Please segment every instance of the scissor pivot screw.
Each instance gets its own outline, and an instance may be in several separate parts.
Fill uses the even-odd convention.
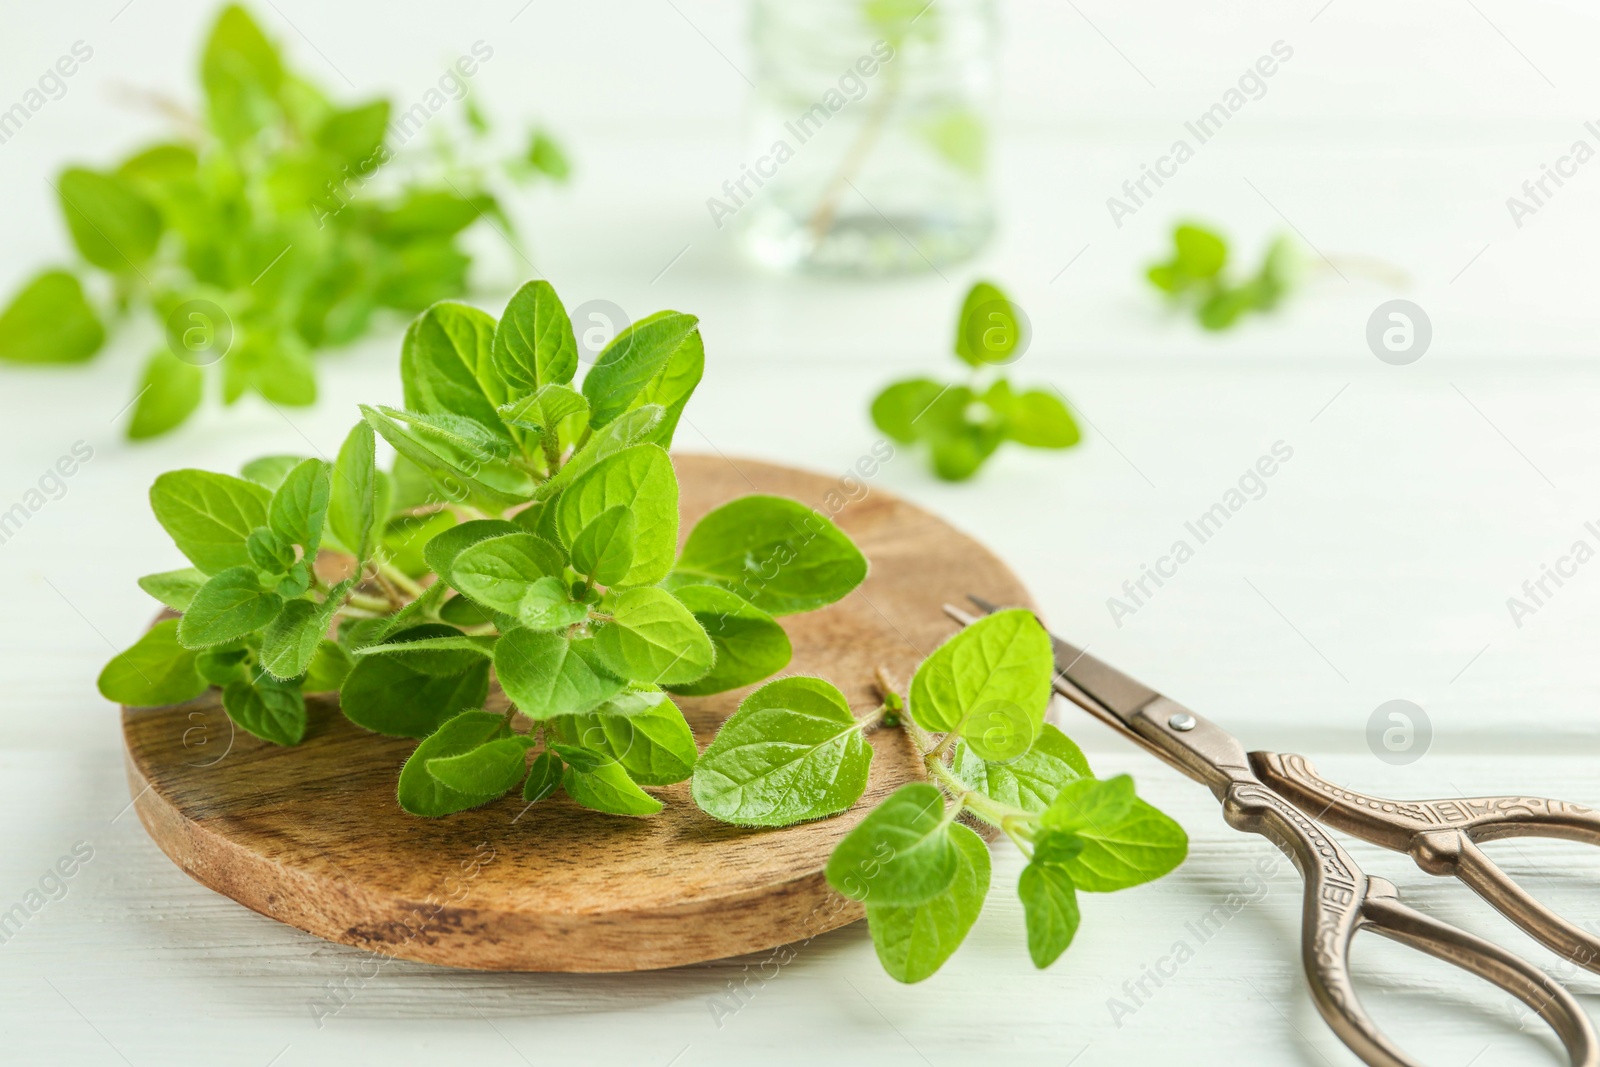
[[[1179,732],[1186,732],[1195,728],[1197,720],[1193,715],[1187,712],[1176,712],[1168,720],[1169,729]]]

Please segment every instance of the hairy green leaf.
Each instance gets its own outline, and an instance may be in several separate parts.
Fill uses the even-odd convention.
[[[131,647],[113,657],[100,673],[97,684],[102,695],[113,702],[133,706],[154,706],[180,703],[192,699],[206,690],[207,684],[196,670],[196,653],[180,645],[177,639],[178,620],[168,619],[157,623]]]
[[[692,795],[702,810],[725,822],[749,826],[781,826],[835,814],[856,803],[866,786],[872,751],[842,693],[834,686],[818,678],[792,677],[772,681],[749,695],[724,725],[695,768]]]
[[[551,748],[567,765],[563,773],[562,784],[568,795],[581,806],[604,813],[637,816],[651,815],[661,810],[662,803],[642,790],[629,776],[621,763],[610,756],[583,748],[557,744]]]
[[[756,682],[769,677],[786,666],[792,657],[792,647],[788,635],[772,616],[725,589],[706,585],[689,585],[673,589],[674,594],[706,631],[714,650],[714,664],[709,672],[693,682],[672,686],[673,692],[693,696],[713,694]]]
[[[250,563],[244,543],[253,529],[266,524],[271,493],[258,484],[227,475],[198,470],[189,469],[167,472],[157,477],[150,491],[150,503],[157,519],[179,548],[201,571],[211,574]]]
[[[303,739],[307,725],[307,715],[302,692],[297,683],[282,683],[265,674],[250,681],[233,681],[223,689],[223,706],[230,719],[253,736],[276,744],[288,746],[297,745]]]
[[[468,793],[451,788],[428,771],[431,762],[467,753],[509,734],[509,724],[506,717],[479,710],[471,710],[452,715],[447,714],[439,726],[424,738],[403,765],[398,782],[397,797],[401,807],[410,814],[425,817],[437,817],[480,806],[503,794],[510,785],[496,792]]]
[[[990,885],[991,865],[987,844],[969,828],[958,824],[949,827],[956,861],[955,876],[941,893],[917,905],[869,904],[866,909],[869,928],[879,961],[890,976],[904,983],[917,983],[933,975],[958,948],[979,916]]]
[[[274,592],[263,588],[255,570],[249,567],[236,567],[225,570],[211,578],[197,591],[179,622],[177,633],[179,642],[188,648],[199,649],[237,640],[265,626],[275,618],[283,607],[283,599]]]
[[[677,542],[678,522],[678,484],[668,454],[657,445],[643,444],[624,449],[595,464],[571,483],[556,502],[556,527],[563,545],[573,547],[580,533],[607,511],[620,507],[632,512],[634,530],[632,563],[622,578],[612,584],[620,586],[652,585],[665,577],[671,568]]]
[[[692,528],[674,570],[674,585],[709,584],[725,588],[774,616],[809,611],[842,599],[866,577],[867,561],[853,543],[824,515],[793,500],[775,496],[749,494],[711,511]]]
[[[535,719],[586,712],[621,692],[627,683],[603,666],[592,639],[570,640],[563,634],[518,629],[504,635],[496,645],[494,657],[495,673],[506,694],[523,714]]]
[[[611,619],[594,634],[595,651],[606,667],[619,676],[658,686],[692,682],[709,671],[715,655],[709,637],[689,610],[667,591],[651,586],[622,591],[611,604]]]
[[[944,796],[937,787],[925,782],[912,782],[900,787],[869,814],[835,848],[824,871],[830,885],[844,896],[873,905],[916,905],[932,899],[950,887],[959,870],[960,860],[951,830],[953,822],[947,814]]]

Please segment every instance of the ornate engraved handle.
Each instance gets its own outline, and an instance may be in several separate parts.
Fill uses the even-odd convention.
[[[1250,753],[1252,767],[1263,781],[1328,824],[1374,844],[1411,855],[1419,867],[1431,874],[1455,876],[1519,927],[1554,952],[1576,964],[1600,974],[1600,939],[1541,904],[1478,848],[1476,842],[1515,837],[1552,837],[1600,845],[1600,813],[1578,804],[1544,798],[1508,796],[1403,802],[1370,796],[1336,785],[1321,777],[1304,757],[1295,754]]]
[[[1478,975],[1517,997],[1549,1023],[1567,1049],[1572,1067],[1600,1067],[1600,1048],[1586,1016],[1567,991],[1531,964],[1489,943],[1403,906],[1390,882],[1366,876],[1337,843],[1304,813],[1262,783],[1238,780],[1226,792],[1223,809],[1230,826],[1268,837],[1295,863],[1305,881],[1302,929],[1302,956],[1307,979],[1318,1010],[1337,1036],[1371,1067],[1419,1067],[1379,1031],[1355,995],[1348,964],[1350,944],[1356,933],[1366,928]]]

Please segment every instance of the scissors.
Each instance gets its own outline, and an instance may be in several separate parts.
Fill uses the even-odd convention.
[[[1302,755],[1245,751],[1238,741],[1215,724],[1052,634],[1056,691],[1191,778],[1211,788],[1232,828],[1268,837],[1295,864],[1305,882],[1301,945],[1305,974],[1319,1013],[1339,1038],[1370,1067],[1419,1067],[1378,1030],[1356,997],[1349,969],[1350,942],[1366,929],[1477,975],[1523,1001],[1555,1031],[1575,1067],[1600,1067],[1600,1040],[1572,994],[1536,966],[1493,944],[1404,905],[1391,881],[1366,875],[1319,823],[1387,849],[1409,854],[1426,873],[1457,877],[1506,917],[1551,950],[1592,971],[1600,972],[1600,940],[1542,906],[1481,852],[1477,842],[1522,836],[1562,838],[1600,844],[1600,815],[1585,807],[1555,800],[1518,796],[1400,802],[1355,792],[1322,779]],[[974,615],[947,604],[946,613],[965,626],[977,620]],[[969,597],[986,614],[997,606]]]

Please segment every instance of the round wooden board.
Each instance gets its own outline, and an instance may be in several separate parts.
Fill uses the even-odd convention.
[[[659,815],[643,819],[597,815],[560,796],[528,808],[517,792],[479,809],[432,821],[408,816],[394,802],[396,773],[416,742],[371,734],[344,719],[332,698],[312,697],[308,735],[300,747],[280,748],[233,729],[214,690],[182,706],[123,710],[128,776],[139,817],[162,850],[189,876],[261,913],[327,939],[399,957],[450,966],[499,970],[609,972],[663,968],[768,949],[814,936],[862,917],[862,907],[831,892],[821,872],[833,847],[878,800],[922,773],[902,730],[884,729],[869,735],[875,750],[868,789],[856,808],[838,817],[779,830],[747,830],[718,823],[695,807],[687,782],[651,791],[667,804]],[[929,514],[880,490],[829,478],[755,461],[678,454],[684,532],[712,507],[752,491],[794,497],[832,516],[869,557],[871,574],[858,590],[828,609],[782,619],[796,650],[787,673],[820,675],[839,685],[859,713],[876,706],[873,674],[880,665],[900,681],[955,628],[939,608],[974,591],[1001,603],[1032,606],[1019,580],[986,548]],[[748,689],[679,701],[703,748]]]

